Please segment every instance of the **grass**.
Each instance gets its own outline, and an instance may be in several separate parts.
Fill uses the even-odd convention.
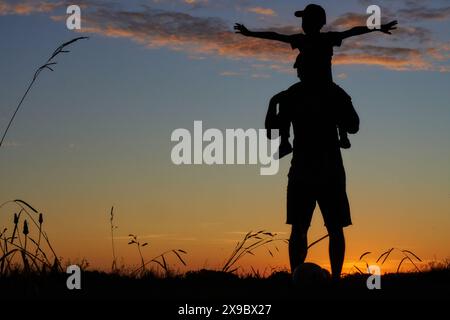
[[[367,276],[354,273],[343,278],[338,288],[331,286],[325,286],[304,290],[293,286],[289,272],[274,272],[270,276],[263,278],[252,275],[237,275],[232,273],[205,269],[174,275],[160,277],[151,272],[147,272],[145,276],[138,277],[130,275],[87,271],[83,273],[82,282],[82,291],[70,291],[65,288],[66,275],[62,273],[40,275],[32,274],[26,276],[20,272],[13,272],[7,277],[0,277],[0,295],[9,295],[16,298],[21,297],[47,299],[115,299],[138,300],[167,301],[250,301],[291,301],[315,299],[360,300],[369,300],[450,299],[449,287],[450,283],[450,268],[448,264],[444,266],[423,272],[386,274],[382,278],[382,290],[368,290],[366,286]]]
[[[0,149],[3,144],[9,130],[13,122],[25,99],[37,80],[42,71],[47,70],[54,71],[53,67],[58,63],[53,60],[62,53],[67,53],[71,52],[65,49],[65,48],[78,41],[84,39],[88,39],[88,37],[78,37],[62,44],[55,49],[47,61],[41,66],[37,68],[32,78],[32,79],[20,100],[4,131],[0,140]]]
[[[169,266],[169,259],[186,266],[185,257],[188,253],[181,249],[168,250],[150,259],[146,259],[146,248],[151,245],[146,242],[142,243],[137,235],[130,234],[129,246],[135,246],[140,262],[140,267],[118,269],[115,242],[114,207],[110,212],[110,227],[113,264],[111,272],[88,271],[89,264],[84,260],[78,263],[83,271],[82,290],[78,292],[67,290],[65,285],[67,277],[65,269],[52,246],[45,228],[45,216],[24,200],[13,200],[0,205],[0,209],[12,204],[13,209],[10,213],[11,228],[4,228],[0,235],[0,297],[11,298],[70,299],[145,299],[171,301],[178,300],[193,301],[231,299],[237,300],[260,299],[284,300],[313,299],[380,299],[450,299],[450,260],[432,263],[421,269],[413,261],[422,261],[416,254],[408,250],[391,248],[378,256],[376,263],[384,264],[395,250],[404,256],[397,268],[397,272],[383,275],[382,280],[382,290],[375,292],[368,290],[366,286],[367,274],[355,265],[358,272],[344,276],[338,288],[340,293],[336,294],[336,287],[328,285],[302,290],[293,285],[290,273],[286,271],[273,271],[267,276],[253,269],[251,273],[239,272],[239,262],[247,256],[264,250],[270,256],[279,251],[278,243],[284,244],[289,242],[268,231],[248,232],[236,245],[222,267],[217,270],[199,270],[189,271],[183,274],[174,272]],[[407,260],[417,268],[415,272],[401,273],[401,267]],[[367,258],[373,253],[365,252],[360,257],[360,263],[368,266]],[[324,236],[310,245],[310,247],[323,240],[328,236]]]
[[[136,235],[130,234],[131,239],[128,244],[133,245],[137,248],[141,262],[141,266],[130,273],[134,276],[145,276],[147,272],[147,266],[151,264],[155,264],[162,268],[165,274],[165,275],[169,275],[171,272],[168,262],[168,256],[173,255],[177,258],[179,262],[186,266],[186,264],[182,256],[183,255],[188,253],[181,249],[172,249],[164,252],[158,255],[147,261],[144,259],[141,248],[148,246],[148,242],[141,244]]]
[[[114,207],[112,207],[110,213],[110,225],[112,252],[113,259],[112,264],[112,271],[113,273],[117,271],[117,260],[115,250],[114,234],[114,230],[118,228],[118,227],[114,225]]]
[[[414,261],[419,262],[423,262],[421,258],[419,258],[416,254],[409,250],[402,249],[396,248],[391,248],[381,254],[377,259],[375,263],[376,265],[383,266],[384,264],[394,251],[398,251],[402,254],[402,258],[397,266],[397,270],[396,273],[399,273],[401,268],[405,261],[409,261],[415,268],[416,272],[421,272],[420,268],[417,265]],[[368,274],[369,264],[364,258],[372,254],[373,253],[369,251],[362,254],[359,259],[359,263],[364,263],[367,272],[363,272],[357,265],[352,266],[361,274]]]
[[[285,239],[278,239],[276,234],[263,230],[256,232],[248,232],[244,237],[242,241],[238,241],[230,256],[226,261],[224,265],[221,270],[223,272],[228,272],[233,273],[238,271],[241,268],[235,264],[247,255],[254,255],[255,251],[261,248],[265,248],[271,257],[273,257],[273,250],[279,251],[278,247],[274,244],[277,242],[283,242],[287,243],[289,241]],[[269,245],[273,245],[272,251],[269,247]],[[253,268],[253,272],[256,273],[256,272]]]
[[[4,203],[0,205],[0,209],[9,204],[13,204],[15,208],[12,218],[12,231],[5,227],[0,234],[0,276],[6,276],[14,272],[20,271],[26,274],[33,273],[40,275],[49,272],[58,272],[62,271],[61,264],[56,253],[51,244],[48,236],[44,228],[44,215],[40,213],[28,203],[22,200],[12,200]]]

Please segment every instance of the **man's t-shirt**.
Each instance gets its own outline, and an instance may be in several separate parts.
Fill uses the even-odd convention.
[[[337,47],[341,46],[343,40],[340,32],[326,32],[324,33],[319,33],[311,35],[307,34],[297,34],[290,36],[289,42],[291,45],[292,49],[298,49],[300,53],[297,58],[294,68],[302,68],[302,72],[306,75],[311,72],[322,77],[331,77],[332,73],[331,68],[333,52],[333,47]]]
[[[321,184],[339,181],[345,182],[345,173],[339,143],[336,124],[335,112],[342,101],[339,91],[332,85],[311,88],[298,83],[285,92],[286,93],[283,103],[285,108],[289,110],[289,116],[291,119],[294,132],[293,157],[292,159],[290,175],[301,176],[303,182],[307,184],[312,182]]]

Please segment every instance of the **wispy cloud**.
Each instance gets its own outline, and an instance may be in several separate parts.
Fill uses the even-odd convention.
[[[93,33],[112,38],[127,38],[149,48],[165,47],[174,50],[187,52],[188,57],[213,55],[234,59],[248,58],[265,62],[267,66],[279,66],[270,69],[281,72],[294,72],[291,67],[297,53],[286,44],[245,37],[235,34],[231,29],[232,24],[220,18],[213,17],[195,16],[189,13],[163,10],[144,5],[136,9],[122,9],[117,6],[109,6],[101,2],[91,1],[84,16],[82,32]],[[422,27],[409,26],[399,28],[395,36],[388,37],[390,41],[399,44],[406,42],[405,46],[400,45],[392,46],[373,45],[375,39],[385,39],[386,35],[367,35],[362,42],[347,41],[337,50],[334,59],[334,64],[351,64],[372,65],[394,70],[447,70],[447,61],[441,58],[446,56],[444,51],[429,51],[437,45],[425,47],[424,43],[430,42],[432,37],[431,31]],[[10,2],[0,0],[0,13],[5,14],[28,14],[32,12],[49,12],[59,3],[40,2],[40,6],[27,9],[32,1],[23,1],[14,5]],[[330,27],[348,27],[361,24],[366,20],[360,15],[347,13],[335,20]],[[298,32],[298,28],[291,26],[271,28],[278,32],[289,34]],[[405,9],[402,14],[415,15],[415,11]],[[252,73],[257,77],[267,74],[261,71]],[[428,18],[437,13],[431,10],[427,13]],[[53,19],[63,19],[63,17],[53,17]]]
[[[364,42],[355,42],[350,46],[343,49],[340,54],[336,56],[334,62],[338,64],[350,64],[373,65],[384,67],[389,69],[402,71],[409,70],[433,70],[434,68],[432,63],[425,58],[424,52],[420,49],[401,47],[387,47],[367,44]]]
[[[220,73],[221,76],[230,77],[239,76],[240,74],[239,72],[229,71],[224,71]]]
[[[275,11],[273,9],[262,7],[257,6],[255,7],[251,7],[247,8],[247,11],[253,13],[266,16],[275,16],[277,15]]]
[[[387,6],[393,6],[399,9],[394,12],[398,19],[400,17],[403,22],[410,23],[418,22],[426,20],[445,20],[450,18],[450,7],[447,0],[440,2],[445,4],[443,6],[435,3],[439,1],[415,0],[399,0],[395,1],[389,0],[378,0],[378,5],[382,4],[382,12],[384,16],[392,17],[394,15],[393,11],[388,9]],[[366,6],[374,4],[372,0],[358,0],[362,5]]]
[[[367,19],[367,16],[365,15],[349,12],[351,13],[346,13],[342,15],[330,23],[328,27],[332,29],[334,29],[337,27],[345,28],[349,28],[360,25],[364,25]]]
[[[4,141],[3,146],[6,147],[13,148],[22,146],[21,145],[21,144],[15,141]]]
[[[251,67],[255,69],[260,71],[263,70],[271,70],[276,71],[282,73],[292,73],[293,71],[293,66],[290,60],[289,62],[281,64],[267,63],[260,63],[252,64]]]
[[[200,3],[208,3],[208,0],[181,0],[185,3],[191,5],[196,5]]]
[[[0,0],[0,15],[9,15],[13,14],[22,15],[28,15],[34,13],[41,13],[50,12],[54,10],[62,5],[62,1],[38,1],[29,0],[25,1],[10,1]]]
[[[351,65],[359,64],[362,65],[371,65],[383,67],[388,69],[401,71],[412,70],[431,70],[431,65],[423,60],[419,55],[413,56],[413,58],[409,59],[403,57],[399,58],[382,56],[376,56],[368,54],[341,54],[335,59],[336,64]]]
[[[450,19],[450,6],[443,7],[437,8],[431,8],[423,6],[417,6],[419,7],[407,8],[399,10],[399,14],[403,19],[407,19],[411,21],[430,20],[443,20]]]
[[[254,73],[256,74],[252,74],[251,77],[255,79],[267,79],[271,78],[270,74]]]
[[[176,1],[181,2],[181,3],[189,6],[194,9],[196,9],[203,8],[210,5],[210,1],[208,0],[175,0]],[[171,1],[175,1],[173,0],[171,0]]]
[[[123,38],[128,38],[150,48],[165,47],[178,51],[182,50],[192,54],[206,54],[222,56],[234,59],[245,58],[253,58],[261,60],[292,60],[294,55],[288,46],[278,43],[271,43],[257,39],[244,38],[231,31],[229,26],[223,19],[211,17],[198,17],[182,12],[163,11],[145,6],[141,11],[109,10],[98,8],[86,15],[83,32],[95,33],[110,37]]]
[[[404,40],[409,41],[417,41],[423,43],[431,40],[432,36],[432,32],[428,29],[423,27],[400,24],[395,31],[389,38],[389,41],[400,41]],[[330,23],[327,27],[328,30],[334,30],[338,29],[343,30],[349,29],[356,26],[364,26],[366,23],[367,15],[359,14],[350,12],[342,15]],[[390,15],[389,17],[385,17],[386,22],[395,19],[395,15]]]
[[[433,47],[431,47],[427,49],[427,53],[436,60],[441,61],[446,61],[450,59],[450,43],[440,43]]]

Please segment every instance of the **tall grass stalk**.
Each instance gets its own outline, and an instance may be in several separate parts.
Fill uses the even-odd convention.
[[[276,237],[277,235],[267,231],[261,230],[262,231],[255,232],[249,231],[244,237],[242,241],[238,241],[235,247],[230,256],[226,261],[222,268],[222,272],[228,272],[233,273],[239,269],[239,267],[235,267],[238,261],[247,255],[254,255],[254,251],[262,247],[266,247],[270,244],[280,241],[288,243],[288,240],[284,239],[277,239]],[[269,254],[273,257],[272,251],[268,248],[266,248]],[[277,245],[274,250],[279,251]]]
[[[110,216],[110,225],[111,237],[112,253],[113,257],[112,268],[112,272],[116,272],[117,270],[117,265],[116,260],[117,262],[115,250],[114,235],[114,230],[118,227],[114,225],[114,207],[111,207]]]
[[[396,272],[399,273],[402,265],[406,260],[410,261],[417,271],[420,272],[422,271],[420,269],[414,261],[413,258],[419,262],[422,262],[422,259],[410,250],[406,250],[392,247],[384,252],[377,258],[376,263],[378,264],[381,260],[381,266],[385,263],[393,251],[398,251],[402,253],[403,257],[397,266]],[[367,261],[363,260],[363,258],[371,254],[371,252],[365,252],[360,256],[359,261],[365,263],[367,272],[364,272],[359,268],[355,265],[353,266],[360,274],[364,274],[369,273],[369,265]]]
[[[58,63],[53,60],[61,53],[67,53],[71,51],[65,50],[64,49],[71,44],[77,41],[84,39],[88,39],[88,37],[78,37],[64,43],[54,50],[49,59],[41,66],[36,70],[31,81],[28,86],[25,92],[21,98],[12,116],[9,121],[7,126],[1,138],[0,143],[0,149],[3,144],[5,138],[15,118],[25,99],[32,88],[38,77],[42,71],[47,69],[51,71],[54,71],[52,67]]]
[[[14,204],[20,208],[19,213],[14,213],[13,222],[14,226],[10,236],[6,227],[0,234],[0,246],[1,250],[0,263],[0,275],[4,275],[10,273],[19,261],[24,272],[34,271],[39,273],[44,272],[48,269],[52,269],[56,271],[62,271],[62,267],[46,233],[43,228],[43,215],[30,205],[22,200],[15,200],[6,202],[0,205],[0,210],[7,204]],[[18,232],[18,225],[23,219],[23,224],[22,233]],[[53,263],[49,258],[46,252],[49,250],[53,255]],[[44,239],[47,245],[45,249],[41,240]],[[38,234],[38,240],[35,240],[33,234]],[[37,223],[33,215],[38,215],[38,219]],[[17,253],[20,257],[19,260],[15,257]]]

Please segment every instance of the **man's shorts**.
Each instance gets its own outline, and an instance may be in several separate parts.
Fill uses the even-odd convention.
[[[297,174],[290,172],[287,191],[287,224],[298,225],[306,229],[310,226],[314,210],[318,202],[325,224],[326,228],[342,228],[352,224],[348,198],[346,193],[345,172],[340,173],[326,179],[313,179]]]

